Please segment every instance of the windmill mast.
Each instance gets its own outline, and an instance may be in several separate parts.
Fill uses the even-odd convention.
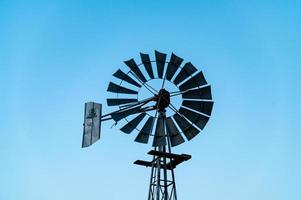
[[[174,170],[172,166],[172,158],[170,158],[171,152],[170,143],[168,137],[166,137],[167,139],[167,145],[160,146],[156,147],[154,147],[154,151],[155,153],[158,148],[158,152],[162,154],[160,155],[154,155],[153,160],[156,162],[153,162],[151,169],[150,184],[149,191],[148,200],[158,200],[162,199],[167,200],[171,199],[172,200],[177,200],[176,185],[175,181]],[[165,110],[161,110],[163,111],[159,111],[159,118],[161,117],[163,118],[163,122],[165,125],[166,118],[166,114]],[[170,168],[167,168],[167,164],[170,163]],[[162,174],[161,176],[161,172],[163,172]]]
[[[172,154],[170,142],[168,134],[169,132],[165,129],[166,125],[166,109],[170,103],[170,93],[164,89],[161,89],[156,97],[156,107],[158,114],[158,120],[156,128],[155,135],[158,136],[154,141],[154,150],[148,153],[153,155],[153,159],[151,163],[151,170],[150,183],[149,189],[148,200],[177,200],[176,184],[175,181],[174,169],[176,166],[175,159],[181,159],[181,155]],[[137,160],[135,164],[147,166],[150,164],[144,165],[147,161],[141,161]],[[187,160],[191,158],[191,156],[185,155]]]

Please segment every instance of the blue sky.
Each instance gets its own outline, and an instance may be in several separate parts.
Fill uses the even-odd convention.
[[[193,140],[173,149],[177,153],[192,154],[192,159],[176,169],[176,176],[179,199],[235,200],[300,199],[301,137],[300,77],[301,25],[301,3],[297,1],[135,1],[28,1],[0,0],[0,69],[1,111],[0,178],[0,199],[13,200],[113,199],[146,199],[150,171],[132,164],[135,159],[149,159],[146,155],[151,146],[133,143],[134,135],[129,136],[121,133],[117,128],[110,128],[112,123],[105,123],[102,128],[102,139],[90,148],[81,149],[82,130],[84,102],[91,101],[105,103],[107,86],[114,71],[123,66],[122,61],[133,57],[137,59],[140,52],[152,54],[155,49],[169,54],[173,52],[191,62],[203,71],[212,88],[215,104],[211,119],[203,132]],[[105,105],[104,112],[109,111]]]

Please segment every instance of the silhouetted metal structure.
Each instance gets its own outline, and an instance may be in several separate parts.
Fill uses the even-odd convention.
[[[172,53],[168,62],[166,59],[168,55],[155,51],[155,60],[151,62],[149,54],[140,53],[142,63],[138,65],[133,58],[124,62],[130,70],[126,73],[119,69],[113,74],[114,78],[119,79],[121,83],[117,84],[110,81],[107,91],[116,94],[116,98],[108,98],[107,101],[108,106],[118,106],[117,110],[108,114],[102,115],[101,110],[101,104],[91,102],[86,104],[85,109],[85,114],[84,133],[82,147],[90,146],[100,138],[100,126],[102,121],[110,120],[114,120],[116,124],[125,118],[126,124],[119,129],[124,133],[129,134],[136,130],[139,132],[134,141],[141,143],[148,143],[150,137],[153,137],[152,145],[154,149],[147,153],[152,156],[151,161],[136,160],[134,164],[150,167],[151,171],[148,200],[177,200],[177,196],[174,169],[181,163],[190,159],[192,156],[185,154],[175,154],[171,152],[171,147],[179,145],[185,142],[183,134],[188,141],[195,137],[206,125],[211,115],[213,104],[211,92],[211,88],[208,84],[202,72],[197,70],[190,62],[183,64],[183,59]],[[164,87],[166,81],[174,84],[179,90],[171,92]],[[178,110],[174,105],[171,99],[175,97],[181,97],[182,104]],[[152,96],[145,98],[139,98],[139,92],[144,87]],[[150,84],[150,80],[156,80],[161,81],[159,90]],[[170,108],[171,115],[167,117],[166,110]]]

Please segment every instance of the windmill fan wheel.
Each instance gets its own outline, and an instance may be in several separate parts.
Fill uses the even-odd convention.
[[[187,140],[190,140],[203,130],[211,115],[213,104],[211,92],[211,87],[207,82],[202,72],[198,70],[191,62],[183,62],[184,60],[173,53],[167,62],[167,54],[156,51],[153,61],[148,54],[140,53],[141,64],[137,64],[135,60],[131,59],[124,62],[129,69],[126,73],[119,68],[113,75],[118,83],[110,82],[107,91],[116,95],[114,98],[108,98],[107,101],[108,106],[118,106],[119,110],[111,114],[112,118],[116,123],[124,119],[125,123],[121,128],[124,133],[129,134],[135,131],[139,131],[134,141],[147,144],[152,136],[153,137],[152,146],[163,146],[168,143],[172,146],[176,146],[185,142],[184,135]],[[166,85],[171,85],[177,91],[171,91]],[[140,95],[143,91],[148,91],[148,95]],[[176,101],[181,105],[178,106],[173,105]]]

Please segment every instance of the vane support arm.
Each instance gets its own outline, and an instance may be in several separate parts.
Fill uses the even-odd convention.
[[[105,121],[113,119],[116,121],[118,121],[122,118],[135,114],[149,111],[157,109],[156,108],[156,106],[152,106],[142,107],[143,106],[149,102],[151,101],[155,101],[156,100],[156,96],[152,97],[142,100],[136,103],[120,109],[116,111],[111,112],[102,116],[101,117],[101,121]],[[120,118],[119,116],[124,116]]]
[[[151,101],[154,101],[156,97],[154,97],[156,96],[152,97],[139,101],[135,103],[125,105],[121,106],[121,109],[109,113],[101,116],[101,120],[104,121],[109,120],[108,117],[109,116],[113,114],[119,113],[125,111],[129,110],[130,109],[135,107],[139,107],[139,106],[141,107]],[[112,119],[111,117],[110,119]]]

